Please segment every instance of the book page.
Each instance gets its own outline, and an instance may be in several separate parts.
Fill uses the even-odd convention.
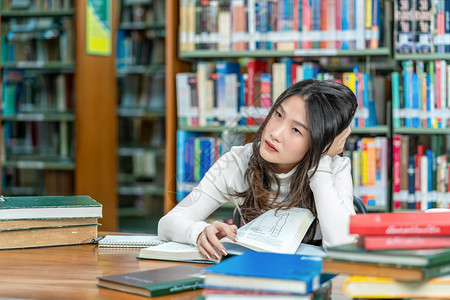
[[[251,249],[258,251],[263,251],[294,254],[315,217],[312,214],[309,210],[301,208],[293,208],[288,210],[270,210],[242,227],[238,229],[237,235],[238,243]],[[231,240],[226,240],[225,246],[228,250],[228,244]]]
[[[149,250],[153,251],[170,252],[175,252],[173,253],[180,252],[186,252],[199,253],[199,251],[197,247],[189,244],[180,243],[176,242],[165,242],[159,245],[150,247]]]

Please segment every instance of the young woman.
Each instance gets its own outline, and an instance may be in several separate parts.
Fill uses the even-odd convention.
[[[321,241],[324,247],[353,242],[355,238],[348,233],[350,215],[356,214],[353,207],[353,191],[350,159],[339,156],[350,133],[350,124],[357,107],[356,97],[348,87],[335,82],[307,80],[292,85],[281,94],[271,109],[267,117],[253,138],[253,142],[244,146],[232,147],[230,151],[222,155],[210,169],[195,189],[172,210],[159,221],[158,234],[160,239],[169,240],[196,245],[205,257],[219,257],[218,251],[228,255],[219,240],[226,236],[235,241],[237,227],[216,221],[210,225],[204,221],[219,207],[229,201],[234,202],[245,222],[249,222],[264,212],[273,208],[289,209],[296,206],[309,209],[316,218],[303,240],[302,243],[316,243]]]

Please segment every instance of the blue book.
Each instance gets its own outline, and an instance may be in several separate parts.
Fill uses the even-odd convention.
[[[412,127],[415,128],[419,128],[420,126],[420,120],[418,116],[419,110],[419,103],[418,84],[418,77],[417,73],[413,73],[412,76],[412,108],[415,113],[414,112],[415,117],[412,118]]]
[[[248,75],[245,73],[239,75],[239,84],[238,103],[238,107],[240,115],[242,112],[242,110],[245,106],[245,101],[247,90],[246,83],[248,79]],[[246,125],[246,119],[242,114],[239,120],[239,125]]]
[[[307,294],[315,291],[320,286],[320,275],[322,268],[322,261],[311,257],[298,255],[263,252],[248,251],[241,255],[230,257],[219,264],[206,268],[205,287],[239,289],[289,293],[296,294]]]
[[[444,20],[445,36],[447,37],[450,33],[450,1],[446,0],[448,1],[445,1],[444,10]],[[450,51],[450,46],[449,42],[447,38],[445,38],[445,45],[444,47],[445,53],[449,53]]]
[[[200,180],[202,179],[211,166],[211,147],[214,147],[214,143],[212,146],[211,139],[209,138],[201,138],[200,143],[201,150],[200,157]]]
[[[287,59],[285,60],[286,70],[286,88],[289,88],[291,86],[292,80],[292,76],[291,69],[293,64],[295,64],[294,60],[292,59]]]
[[[373,79],[369,74],[365,73],[363,75],[364,84],[363,99],[364,106],[367,107],[368,111],[368,117],[365,121],[365,126],[367,127],[376,126],[378,125],[378,121],[376,115],[376,111],[375,100],[374,98],[372,89]]]
[[[410,69],[409,67],[410,63],[409,61],[404,61],[403,64],[403,75],[404,95],[404,108],[408,110],[411,108],[410,102],[411,104],[410,94],[411,90],[410,86],[411,82],[410,83],[411,78]],[[407,116],[403,119],[405,119],[405,127],[411,127],[411,119]]]
[[[177,130],[176,143],[177,147],[176,168],[176,179],[177,183],[176,200],[179,201],[183,200],[186,195],[186,191],[183,189],[184,183],[192,181],[190,178],[192,173],[189,169],[189,144],[189,140],[194,137],[198,136],[199,134],[195,132],[191,132],[183,130]]]
[[[348,50],[350,49],[350,45],[348,39],[348,35],[350,34],[346,33],[350,30],[350,22],[349,24],[350,19],[349,6],[349,1],[351,0],[342,0],[342,11],[341,28],[343,35],[343,40],[341,44],[341,49],[344,50]]]
[[[431,78],[430,74],[427,73],[425,77],[426,79],[426,86],[427,90],[426,97],[426,112],[429,113],[431,112]],[[426,119],[427,121],[427,128],[432,128],[432,118],[428,116]]]
[[[239,63],[235,62],[231,62],[219,61],[216,64],[216,73],[221,74],[234,74],[232,73],[239,75],[240,70],[240,66]]]
[[[312,27],[311,27],[313,32],[320,32],[321,30],[321,0],[313,0],[312,3]],[[319,49],[320,47],[320,41],[313,41],[312,44],[312,49]]]

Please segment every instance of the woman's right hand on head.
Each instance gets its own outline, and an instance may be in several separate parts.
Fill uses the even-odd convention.
[[[220,253],[223,255],[227,255],[225,247],[221,244],[220,239],[227,237],[233,241],[237,241],[236,235],[237,231],[237,225],[229,225],[222,222],[216,221],[211,224],[205,227],[203,231],[200,234],[197,240],[197,246],[201,254],[208,259],[215,258],[220,260]]]

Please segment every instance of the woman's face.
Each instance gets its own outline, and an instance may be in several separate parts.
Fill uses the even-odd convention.
[[[301,160],[310,148],[310,139],[309,128],[306,122],[306,108],[305,101],[299,96],[293,95],[284,100],[281,104],[273,113],[267,123],[262,135],[259,152],[262,158],[274,165],[277,173],[286,173],[292,170]]]

